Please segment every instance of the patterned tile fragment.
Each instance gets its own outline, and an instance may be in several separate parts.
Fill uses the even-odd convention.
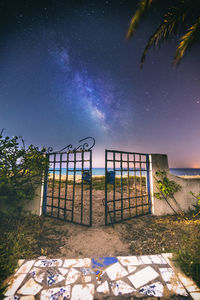
[[[148,266],[149,267],[144,268],[141,270],[132,275],[128,276],[128,278],[135,287],[136,288],[138,288],[144,285],[150,281],[151,281],[159,276],[159,275],[152,267]]]
[[[78,284],[79,285],[75,285],[72,289],[72,293],[71,300],[93,300],[94,294],[94,285],[92,284],[88,284],[84,285]]]
[[[63,300],[70,299],[71,293],[71,288],[69,284],[68,286],[66,286],[44,290],[41,293],[41,300]]]
[[[35,264],[34,266],[37,267],[58,267],[62,266],[62,262],[63,263],[61,259],[41,259],[43,260],[38,260]]]
[[[123,281],[121,280],[117,280],[119,281],[116,281],[112,283],[111,284],[111,288],[114,295],[117,296],[125,294],[130,294],[134,292],[135,290],[135,289],[127,284]]]
[[[42,282],[44,279],[45,274],[44,270],[42,270],[38,268],[33,267],[35,268],[31,269],[30,273],[32,277],[35,280],[39,283],[43,283]]]
[[[156,282],[150,285],[147,285],[141,288],[140,287],[139,293],[143,294],[147,296],[161,297],[163,296],[163,292],[164,288],[162,284],[160,282]]]
[[[54,284],[58,284],[57,283],[62,281],[66,278],[64,277],[58,273],[54,271],[50,270],[47,270],[47,285],[50,286]]]
[[[32,279],[30,279],[22,286],[18,292],[19,294],[26,295],[35,295],[41,291],[42,287],[41,285],[37,283],[31,278]]]
[[[128,275],[128,272],[118,263],[116,263],[112,265],[106,269],[106,272],[110,279],[112,280],[116,280],[122,278],[124,276]]]

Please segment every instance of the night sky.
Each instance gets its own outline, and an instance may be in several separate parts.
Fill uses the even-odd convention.
[[[200,62],[199,57],[200,45],[195,45],[185,57],[178,68],[171,67],[176,45],[175,38],[160,47],[149,51],[143,69],[140,69],[140,58],[149,36],[153,33],[160,19],[159,14],[155,12],[142,22],[134,37],[128,41],[125,38],[129,23],[138,1],[120,0],[84,0],[80,1],[54,0],[43,1],[29,0],[0,0],[0,129],[6,128],[5,134],[11,136],[20,135],[24,138],[26,145],[33,144],[37,146],[52,146],[56,152],[71,143],[76,146],[79,139],[92,135],[97,141],[93,152],[93,167],[104,167],[104,149],[109,149],[148,153],[166,153],[168,157],[170,167],[187,167],[200,168]]]

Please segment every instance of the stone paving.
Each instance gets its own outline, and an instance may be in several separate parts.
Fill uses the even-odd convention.
[[[34,260],[20,260],[21,265],[10,280],[10,284],[5,294],[6,300],[35,300],[39,299],[46,300],[59,300],[63,299],[84,300],[101,299],[108,297],[122,296],[140,298],[152,296],[155,297],[169,297],[169,295],[179,295],[183,298],[190,299],[190,293],[178,278],[170,264],[168,253],[160,255],[111,257],[94,258],[64,259],[51,259],[44,257],[40,257]],[[200,291],[195,291],[197,298],[193,299],[200,299]]]

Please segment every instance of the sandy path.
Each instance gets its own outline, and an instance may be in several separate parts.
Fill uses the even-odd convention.
[[[80,257],[94,257],[111,256],[115,256],[122,255],[120,256],[131,254],[129,250],[129,243],[121,240],[120,237],[121,236],[120,231],[124,229],[122,224],[116,224],[114,228],[102,226],[100,227],[83,228],[82,226],[71,224],[68,228],[68,236],[65,242],[65,244],[60,250],[62,255],[69,258]]]

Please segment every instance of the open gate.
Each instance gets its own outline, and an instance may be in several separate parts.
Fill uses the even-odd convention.
[[[91,148],[95,145],[95,140],[89,137],[79,141],[80,145],[73,149],[72,144],[57,152],[53,152],[51,147],[48,152],[47,156],[49,163],[49,167],[45,172],[43,203],[43,214],[55,218],[87,226],[92,226],[92,152]],[[104,205],[105,221],[106,225],[117,223],[138,216],[145,215],[151,213],[150,184],[149,169],[149,155],[141,153],[125,152],[113,150],[105,150],[105,176],[102,180],[102,184],[105,179],[105,193],[102,192],[102,201]],[[103,213],[98,209],[101,207],[95,206],[98,211],[100,218],[104,218]],[[87,141],[92,140],[93,144],[90,147]]]
[[[89,147],[89,144],[86,142],[83,144],[76,148],[72,149],[72,145],[69,145],[58,152],[47,153],[47,157],[49,162],[49,169],[46,170],[44,187],[43,208],[43,213],[48,216],[83,225],[90,226],[92,225],[92,152],[91,148],[94,146],[95,142],[93,138],[89,139],[93,139],[93,145]],[[88,139],[86,138],[78,142],[82,142]]]
[[[150,185],[149,170],[149,155],[140,153],[126,152],[110,150],[105,150],[105,225],[113,224],[139,216],[151,213]]]

